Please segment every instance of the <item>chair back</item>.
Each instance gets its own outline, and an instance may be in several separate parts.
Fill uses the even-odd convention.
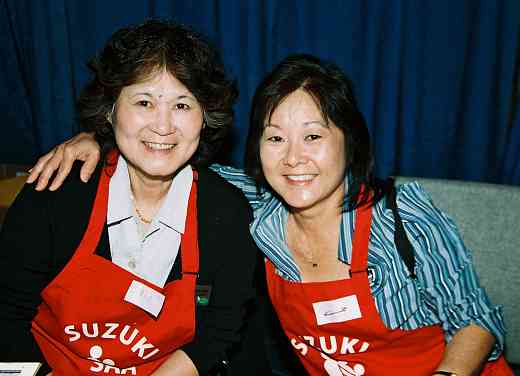
[[[435,205],[451,217],[458,226],[464,242],[473,255],[473,259],[481,284],[485,289],[493,304],[503,305],[507,333],[505,352],[507,360],[511,363],[520,365],[520,206],[520,187],[461,181],[420,178],[396,177],[396,184],[412,181],[418,181],[425,190],[429,192]]]

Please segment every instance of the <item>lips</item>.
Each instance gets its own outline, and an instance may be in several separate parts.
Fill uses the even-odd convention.
[[[303,182],[310,181],[317,175],[311,174],[302,174],[300,175],[285,175],[286,178],[291,181],[298,182]]]
[[[177,144],[169,143],[161,143],[149,142],[143,141],[143,142],[147,148],[149,148],[153,150],[169,150],[173,149],[176,145]]]

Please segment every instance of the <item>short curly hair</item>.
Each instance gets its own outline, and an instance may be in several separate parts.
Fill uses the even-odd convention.
[[[87,64],[94,76],[85,86],[77,101],[77,112],[80,125],[84,130],[94,132],[105,156],[110,149],[116,147],[114,133],[108,119],[123,88],[150,78],[161,70],[166,70],[182,83],[196,98],[203,110],[203,118],[206,126],[202,129],[198,148],[188,163],[195,165],[206,165],[212,162],[233,122],[234,115],[233,107],[238,95],[237,83],[227,77],[220,55],[206,38],[186,26],[164,20],[149,20],[141,24],[125,27],[116,31],[99,54]]]

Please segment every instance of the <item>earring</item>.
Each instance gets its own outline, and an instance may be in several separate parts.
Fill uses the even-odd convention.
[[[202,129],[204,129],[208,123],[207,120],[206,113],[207,112],[203,111],[203,118]]]
[[[112,117],[115,110],[115,103],[114,103],[110,112],[106,114],[106,119],[111,125],[112,123]]]

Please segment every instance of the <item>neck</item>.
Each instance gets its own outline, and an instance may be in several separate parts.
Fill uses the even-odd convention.
[[[286,238],[287,244],[302,274],[302,278],[306,280],[329,280],[336,279],[338,270],[344,270],[341,267],[338,269],[339,262],[337,258],[339,235],[339,229],[342,215],[340,206],[336,205],[328,208],[328,210],[297,210],[292,210],[289,214],[286,227]],[[340,275],[344,278],[344,273]]]
[[[289,208],[289,216],[298,229],[305,232],[315,231],[319,231],[323,232],[323,228],[334,228],[325,226],[334,225],[340,221],[343,207],[344,189],[340,189],[321,203],[307,208]]]
[[[141,216],[149,220],[155,216],[159,210],[162,203],[167,194],[172,182],[172,177],[165,179],[157,179],[149,178],[138,173],[130,167],[129,172],[130,184],[133,196],[134,204]]]
[[[341,220],[341,207],[338,206],[318,212],[291,210],[289,214],[289,219],[298,230],[307,233],[323,233],[323,228],[336,228]]]

